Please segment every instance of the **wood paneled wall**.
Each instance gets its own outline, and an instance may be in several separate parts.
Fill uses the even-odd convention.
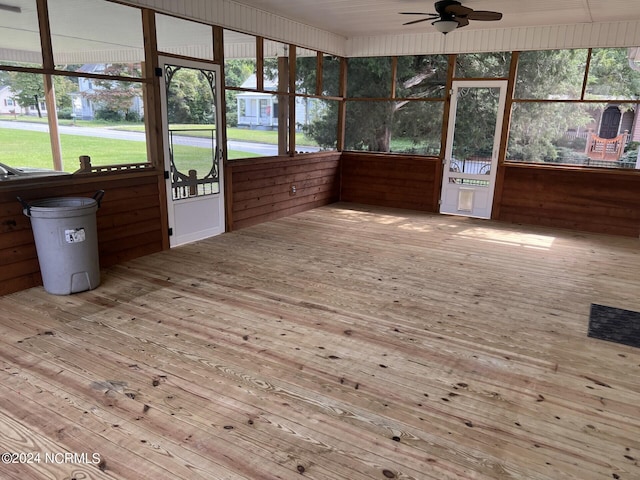
[[[158,173],[154,172],[91,177],[82,179],[64,180],[46,179],[36,186],[18,185],[4,185],[0,192],[0,295],[36,286],[42,283],[32,231],[29,218],[23,215],[21,206],[15,197],[19,196],[28,201],[44,198],[65,196],[82,197],[91,197],[100,189],[105,190],[104,198],[96,215],[97,219],[100,265],[104,267],[147,254],[162,250],[165,233],[162,226],[166,224],[160,202]]]
[[[636,237],[640,236],[640,172],[619,170],[567,168],[535,165],[506,165],[501,167],[504,172],[502,188],[496,191],[499,201],[494,207],[494,218],[506,222],[557,227],[583,231]],[[341,201],[433,212],[439,212],[438,203],[442,173],[441,162],[436,158],[414,157],[403,155],[387,155],[346,152],[341,156]]]
[[[439,212],[438,202],[442,171],[441,161],[437,158],[416,157],[404,155],[373,154],[348,152],[342,154],[341,181],[341,201],[433,212]]]
[[[236,160],[229,162],[226,172],[226,181],[230,184],[231,195],[227,197],[228,226],[229,230],[234,230],[338,201],[340,196],[340,177],[339,173],[340,153],[336,152],[307,154],[292,158],[286,157],[276,157]],[[295,185],[295,193],[291,190]]]
[[[442,170],[440,160],[434,158],[344,152],[301,155],[293,158],[281,157],[235,160],[227,166],[229,230],[234,230],[338,201],[343,201],[432,212],[437,212]],[[165,181],[155,172],[137,172],[123,175],[96,176],[72,181],[48,179],[37,186],[4,185],[0,192],[0,295],[42,284],[29,218],[22,215],[22,208],[16,199],[18,195],[29,201],[56,196],[92,196],[99,188],[107,191],[97,216],[100,262],[103,267],[167,248],[166,215],[159,190]],[[640,176],[637,171],[590,170],[526,165],[503,166],[504,174],[499,203],[494,209],[495,218],[504,221],[636,237],[640,236]]]
[[[640,233],[640,172],[602,169],[592,170],[524,165],[506,165],[504,169],[504,182],[496,218],[503,221],[558,227],[600,233],[638,237]]]

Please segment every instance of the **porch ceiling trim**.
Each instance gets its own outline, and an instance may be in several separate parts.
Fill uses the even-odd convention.
[[[234,30],[337,55],[350,57],[447,53],[574,48],[640,46],[640,20],[480,29],[456,31],[445,36],[437,32],[358,36],[348,38],[271,13],[229,0],[123,0],[123,3],[150,8],[157,11],[216,25]]]
[[[627,47],[640,46],[640,21],[630,21],[591,23],[564,25],[465,30],[446,35],[434,33],[357,37],[347,39],[346,44],[347,56],[356,57],[367,56],[406,55],[422,54],[479,52],[498,51],[560,49],[598,47]]]

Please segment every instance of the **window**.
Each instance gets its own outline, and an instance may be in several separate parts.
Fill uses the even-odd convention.
[[[212,27],[207,25],[160,14],[156,14],[156,30],[158,51],[171,54],[207,60],[214,60],[213,41],[213,34]]]
[[[444,55],[419,55],[415,56],[407,56],[399,57],[397,61],[397,76],[396,97],[401,98],[444,98],[446,84],[448,65],[448,56]]]
[[[637,168],[637,140],[634,134],[640,96],[640,72],[634,69],[637,49],[608,49],[534,51],[521,53],[518,64],[518,74],[508,142],[507,161],[593,167],[618,168]],[[590,55],[589,72],[584,71]]]
[[[340,83],[340,74],[341,58],[329,55],[323,55],[322,64],[322,84],[321,93],[325,96],[332,96],[336,97],[340,95],[339,87]]]
[[[76,71],[80,70],[86,73],[101,73],[105,75],[142,77],[140,65],[144,58],[142,26],[142,17],[138,9],[102,0],[66,0],[62,2],[49,2],[49,15],[54,61],[57,70]],[[117,29],[112,26],[117,25]]]
[[[35,2],[26,1],[19,16],[12,25],[19,30],[8,35],[2,30],[1,39],[10,39],[11,45],[0,44],[0,86],[13,101],[13,115],[0,131],[0,138],[12,146],[4,151],[3,160],[13,167],[24,167],[74,172],[80,168],[78,156],[89,155],[94,166],[148,163],[144,119],[144,82],[141,66],[144,56],[142,32],[142,17],[139,9],[100,0],[65,0],[48,3],[53,56],[56,72],[45,75],[32,71],[42,67],[42,58],[34,65],[35,55],[40,56],[39,35]],[[60,148],[49,137],[49,125],[55,122],[58,128]],[[15,71],[2,71],[3,64],[31,67]],[[5,62],[11,56],[16,62]],[[45,84],[51,84],[53,88],[45,88]],[[108,127],[109,135],[103,133]]]
[[[296,47],[296,93],[308,94],[313,95],[316,93],[317,79],[317,51]]]
[[[640,48],[602,48],[592,50],[588,74],[585,98],[590,99],[621,100],[640,100]]]
[[[317,98],[301,97],[296,98],[296,120],[297,124],[296,135],[296,151],[304,153],[322,150],[337,150],[337,132],[338,124],[339,102],[334,100],[325,100]]]
[[[345,150],[400,153],[422,155],[439,155],[441,147],[442,126],[448,64],[448,55],[416,55],[399,57],[395,61],[388,57],[353,59],[348,59],[348,80],[345,128]],[[392,84],[394,76],[397,80]]]
[[[585,72],[588,50],[549,50],[547,51],[534,51],[522,52],[519,56],[515,92],[514,96],[518,99],[552,99],[559,100],[580,99]]]
[[[42,67],[42,58],[37,9],[35,0],[22,0],[20,4],[20,11],[2,10],[2,20],[0,24],[0,65],[35,67],[38,68]]]
[[[443,110],[443,102],[376,101],[375,101],[348,101],[346,116],[345,149],[359,151],[405,153],[424,155],[438,155],[440,151]]]
[[[339,101],[324,99],[330,93],[338,94],[339,80],[340,60],[334,57],[323,55],[319,55],[317,51],[297,47],[296,52],[296,93],[301,94],[295,98],[296,144],[295,151],[301,153],[307,153],[322,150],[337,150],[337,134],[339,110]],[[318,66],[319,58],[321,63],[319,71]]]
[[[392,61],[390,57],[368,57],[364,58],[350,58],[347,62],[347,97],[352,98],[389,98],[391,94],[392,72]]]
[[[256,71],[256,38],[252,36],[225,29],[223,33],[224,53],[225,62],[224,66],[225,80],[226,87],[238,87],[256,89],[256,83],[255,79]],[[245,83],[252,75],[254,79],[250,86],[244,84]]]
[[[257,37],[239,33],[224,29],[225,70],[226,128],[227,138],[230,143],[228,150],[229,159],[278,155],[279,107],[280,97],[275,93],[278,89],[278,58],[283,58],[287,49],[286,45],[266,40],[263,41],[264,61],[264,71],[257,72]]]
[[[0,143],[2,147],[2,162],[16,168],[27,167],[46,169],[53,169],[49,128],[46,117],[47,113],[43,108],[40,100],[44,95],[44,78],[42,74],[38,74],[23,72],[7,72],[7,78],[8,86],[1,91],[9,92],[12,96],[14,114],[3,115],[3,126],[0,130]]]
[[[477,53],[457,54],[454,75],[457,78],[508,78],[511,58],[511,52],[487,52],[485,53]]]
[[[289,91],[289,80],[283,69],[288,65],[289,51],[289,45],[282,43],[269,40],[264,40],[264,61],[263,84],[263,89],[267,91],[277,91],[285,93]]]

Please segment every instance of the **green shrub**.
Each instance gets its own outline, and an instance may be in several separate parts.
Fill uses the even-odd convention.
[[[124,120],[124,116],[123,113],[119,111],[103,108],[95,111],[95,118],[99,120],[103,120],[111,122],[120,122]]]

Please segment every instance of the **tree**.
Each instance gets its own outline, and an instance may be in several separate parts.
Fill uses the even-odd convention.
[[[391,150],[391,141],[395,134],[419,142],[424,141],[425,131],[425,122],[414,122],[406,116],[400,115],[400,111],[411,109],[414,114],[420,115],[421,110],[429,119],[434,107],[430,102],[417,102],[382,100],[391,98],[390,92],[392,67],[391,59],[386,57],[352,58],[348,60],[347,96],[351,98],[364,98],[379,99],[375,101],[349,101],[347,107],[345,148],[349,149],[387,152]],[[446,73],[447,58],[439,55],[419,55],[410,57],[399,57],[398,62],[398,97],[409,96],[413,98],[442,98],[444,89],[442,79],[443,65]],[[303,126],[304,132],[322,146],[331,147],[335,140],[335,119],[337,115],[338,102],[329,102],[325,115],[309,125]],[[340,62],[334,61],[329,57],[323,64],[323,94],[338,92]],[[315,58],[313,61],[299,62],[297,72],[298,81],[307,92],[315,92]]]
[[[40,107],[40,103],[45,97],[44,81],[42,75],[24,72],[8,72],[7,83],[11,88],[19,105],[26,107],[35,106],[38,112],[39,117],[43,117]],[[54,75],[53,82],[57,109],[67,108],[71,108],[71,99],[69,93],[77,89],[77,80],[69,77]]]
[[[215,106],[213,78],[211,73],[191,68],[177,67],[170,72],[167,89],[167,105],[169,124],[215,124]]]
[[[56,106],[59,110],[65,108],[72,108],[72,100],[70,93],[77,91],[78,87],[77,79],[72,77],[68,77],[56,75],[57,76],[53,76],[53,81],[56,100]]]
[[[98,106],[97,117],[106,120],[118,121],[126,119],[136,97],[140,98],[142,95],[142,88],[140,83],[136,82],[128,82],[120,80],[100,79],[94,79],[94,90],[82,92],[83,96]],[[104,74],[111,75],[138,77],[140,76],[140,64],[110,64],[105,67]]]
[[[588,75],[587,94],[594,96],[606,96],[610,98],[640,99],[640,71],[634,70],[629,65],[628,54],[628,49],[624,48],[602,48],[593,50]]]
[[[347,105],[345,149],[390,152],[393,138],[415,145],[422,144],[431,153],[439,150],[442,124],[442,102],[424,101],[414,101],[418,99],[443,99],[448,61],[445,55],[417,55],[399,57],[397,63],[397,76],[396,97],[414,100],[390,100],[392,67],[391,59],[387,57],[365,58],[353,58],[348,60],[347,93],[348,98],[369,98],[373,100],[349,101]],[[335,122],[331,121],[337,113],[338,104],[331,104],[324,118],[304,127],[305,133],[324,147],[328,139],[334,138],[326,129],[335,127]],[[326,78],[331,82],[338,82],[339,62],[324,62],[323,91],[337,91],[337,85],[325,84]],[[310,79],[315,83],[315,76],[311,75]],[[305,78],[299,75],[299,82]]]
[[[11,81],[10,72],[6,71],[0,71],[0,86],[4,86],[12,84],[11,83]]]
[[[11,89],[14,93],[16,101],[23,107],[27,107],[36,106],[39,118],[43,117],[40,107],[40,103],[45,95],[43,79],[43,75],[23,72],[9,72]]]
[[[586,105],[577,103],[548,102],[548,100],[579,99],[583,83],[587,54],[587,50],[550,50],[524,52],[520,54],[515,90],[515,99],[544,100],[540,102],[513,103],[507,158],[514,160],[537,161],[553,161],[558,159],[558,144],[569,128],[587,124],[591,119]]]

